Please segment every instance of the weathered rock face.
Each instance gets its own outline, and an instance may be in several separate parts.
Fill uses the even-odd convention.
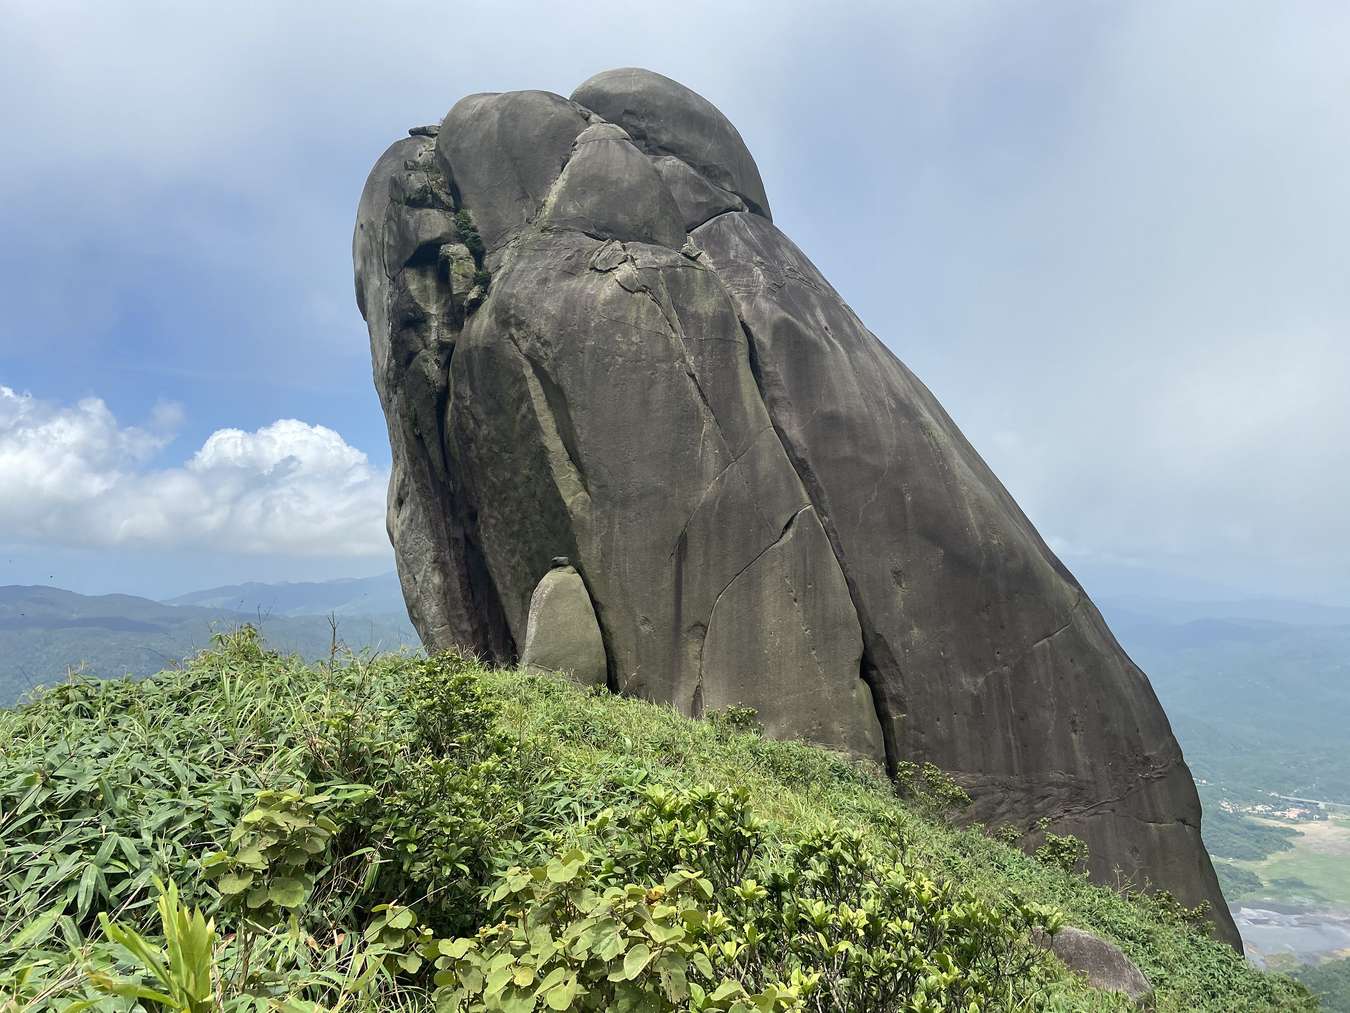
[[[558,555],[572,560],[595,607],[611,688],[670,703],[692,715],[734,704],[755,707],[769,734],[808,740],[886,762],[928,760],[953,773],[976,797],[974,819],[1074,833],[1090,843],[1094,874],[1106,881],[1116,868],[1193,903],[1210,900],[1225,936],[1237,940],[1199,836],[1200,807],[1189,772],[1148,682],[1115,642],[1095,608],[925,387],[860,322],[810,262],[772,223],[759,171],[736,130],[708,101],[656,73],[625,69],[592,77],[568,99],[537,91],[463,98],[440,125],[398,142],[378,161],[362,196],[354,244],[358,300],[370,329],[375,376],[394,447],[388,523],[411,615],[429,648],[456,646],[500,661],[514,660],[526,641],[531,595]]]

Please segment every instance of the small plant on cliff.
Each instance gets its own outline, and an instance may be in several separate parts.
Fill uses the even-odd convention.
[[[707,719],[715,727],[738,733],[757,733],[762,731],[755,707],[732,705],[721,709],[710,711],[707,715]]]
[[[911,761],[900,761],[895,772],[896,788],[901,797],[908,799],[934,818],[949,819],[970,806],[972,801],[968,793],[948,774],[929,761],[921,765]]]
[[[455,213],[454,221],[461,240],[481,267],[485,251],[485,246],[473,220],[472,213],[465,207]]]

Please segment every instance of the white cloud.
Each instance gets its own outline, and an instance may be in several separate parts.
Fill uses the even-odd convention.
[[[185,548],[247,554],[344,557],[388,554],[383,518],[387,476],[332,429],[283,418],[252,433],[237,429],[217,429],[181,467],[155,467],[154,459],[171,442],[171,429],[181,423],[182,409],[172,404],[156,405],[149,427],[121,426],[102,400],[90,397],[73,406],[54,405],[0,385],[0,529],[4,541],[74,547]]]

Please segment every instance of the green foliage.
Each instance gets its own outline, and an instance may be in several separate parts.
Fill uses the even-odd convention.
[[[709,712],[706,717],[714,727],[736,733],[748,734],[761,732],[756,708],[745,706],[732,705],[727,707]]]
[[[1164,890],[1148,891],[1132,891],[1125,893],[1128,898],[1151,913],[1153,917],[1161,921],[1189,927],[1202,932],[1209,933],[1211,910],[1208,900],[1192,907],[1185,906],[1170,891]]]
[[[438,1005],[449,1009],[714,1010],[971,1010],[1018,1008],[1038,996],[1037,955],[1026,942],[1033,925],[1054,932],[1061,923],[1057,911],[1020,902],[995,906],[905,866],[903,841],[885,858],[873,851],[861,834],[833,823],[793,835],[772,848],[743,791],[672,791],[653,786],[634,809],[617,818],[603,817],[589,827],[590,851],[575,846],[537,867],[511,867],[493,890],[490,924],[473,937],[426,942],[423,951],[437,962]]]
[[[895,776],[896,788],[901,797],[911,800],[917,807],[933,818],[948,819],[970,806],[972,800],[967,792],[948,774],[930,762],[920,765],[910,761],[900,761],[896,767]]]
[[[1086,874],[1086,868],[1089,857],[1089,850],[1086,842],[1072,835],[1060,835],[1046,831],[1044,837],[1044,843],[1035,850],[1035,858],[1045,864],[1055,866],[1069,873],[1077,873]]]
[[[930,787],[902,802],[876,767],[805,746],[682,718],[668,708],[584,691],[558,678],[484,669],[462,658],[348,657],[316,667],[269,653],[251,630],[239,630],[178,670],[141,683],[74,681],[0,718],[0,993],[17,1009],[154,1009],[159,998],[110,994],[99,986],[128,984],[182,1001],[209,979],[221,1010],[431,1009],[436,997],[481,1003],[488,992],[546,1006],[641,1002],[644,1008],[928,1009],[977,1002],[980,1008],[1124,1009],[1042,958],[1024,942],[1028,924],[1053,925],[1054,911],[1119,943],[1155,982],[1159,1010],[1309,1009],[1289,980],[1261,974],[1152,899],[1130,901],[974,832],[945,825],[955,799]]]
[[[214,959],[216,936],[214,923],[197,910],[190,910],[181,903],[176,885],[171,882],[166,888],[156,880],[159,895],[157,905],[164,944],[162,948],[144,938],[135,928],[111,922],[106,913],[100,912],[99,921],[107,938],[126,952],[139,973],[135,978],[114,977],[101,969],[91,970],[89,981],[98,991],[123,998],[147,1001],[175,1013],[204,1013],[216,1009]],[[143,984],[143,977],[148,977],[153,984]]]
[[[461,240],[473,256],[476,262],[481,266],[485,251],[485,246],[473,220],[472,213],[466,208],[461,208],[454,216],[455,224]]]
[[[214,876],[217,888],[228,906],[249,922],[264,926],[273,924],[302,907],[309,898],[317,874],[323,869],[331,838],[339,828],[327,812],[342,803],[370,796],[365,786],[355,786],[344,793],[334,792],[306,795],[294,790],[266,790],[258,793],[255,806],[246,813],[231,834],[229,850],[206,855],[201,864],[208,876]]]
[[[1259,823],[1240,814],[1214,807],[1205,811],[1202,830],[1206,846],[1212,855],[1237,860],[1258,861],[1280,851],[1291,849],[1299,833],[1290,827]]]
[[[1301,968],[1293,972],[1294,977],[1304,984],[1321,1001],[1322,1009],[1328,1013],[1350,1013],[1350,957]]]

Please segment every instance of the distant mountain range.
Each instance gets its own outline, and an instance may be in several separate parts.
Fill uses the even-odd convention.
[[[170,667],[209,644],[212,634],[248,623],[260,628],[269,647],[314,658],[327,657],[332,645],[331,615],[337,623],[337,638],[349,649],[385,651],[419,644],[406,614],[395,575],[307,584],[245,584],[194,592],[166,602],[120,594],[89,596],[45,586],[0,586],[0,706],[11,705],[34,687],[60,681],[73,669],[104,677],[143,676]]]
[[[1350,803],[1350,609],[1292,601],[1183,602],[1134,596],[1101,601],[1102,612],[1124,648],[1148,675],[1172,723],[1190,765],[1197,777],[1221,786],[1233,800],[1251,801],[1270,791]]]
[[[222,608],[240,612],[287,616],[310,615],[405,615],[406,609],[397,575],[391,572],[374,577],[343,579],[319,582],[267,583],[251,582],[197,591],[166,600],[166,605]]]

